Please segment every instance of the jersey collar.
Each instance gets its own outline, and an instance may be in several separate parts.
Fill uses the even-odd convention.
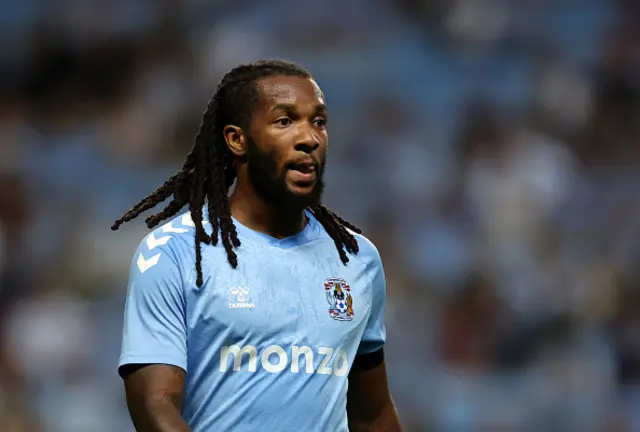
[[[246,239],[258,243],[278,248],[285,249],[305,244],[318,238],[321,231],[321,225],[310,211],[304,211],[308,218],[308,222],[303,230],[297,234],[285,238],[279,239],[254,230],[243,225],[236,218],[232,217],[233,222],[236,228],[238,235],[241,239]],[[205,206],[203,210],[203,216],[206,221],[208,218],[208,210]]]

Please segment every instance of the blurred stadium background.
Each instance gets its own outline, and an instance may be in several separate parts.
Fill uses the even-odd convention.
[[[147,230],[141,220],[113,234],[109,224],[177,169],[190,147],[204,108],[222,74],[238,63],[269,57],[292,59],[310,68],[325,91],[331,113],[327,203],[345,217],[362,226],[381,250],[388,274],[388,361],[392,390],[407,431],[640,431],[640,170],[640,96],[639,91],[640,3],[633,0],[110,0],[0,1],[0,74],[0,431],[109,432],[131,430],[116,369],[128,267],[135,247]]]

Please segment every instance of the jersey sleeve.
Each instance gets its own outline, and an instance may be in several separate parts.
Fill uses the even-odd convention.
[[[362,355],[370,354],[378,351],[384,346],[386,339],[386,329],[384,320],[386,305],[386,283],[384,270],[379,256],[375,250],[375,259],[372,260],[369,273],[372,281],[372,308],[370,316],[367,322],[357,354]]]
[[[166,244],[153,250],[143,241],[135,255],[131,266],[125,308],[122,347],[118,368],[120,375],[124,366],[135,364],[168,364],[187,370],[187,339],[186,304],[179,261],[175,253]]]

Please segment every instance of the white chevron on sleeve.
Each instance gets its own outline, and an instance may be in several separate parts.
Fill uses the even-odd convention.
[[[171,233],[182,234],[187,232],[190,230],[183,228],[178,228],[173,226],[172,223],[173,222],[169,222],[162,227],[162,231],[165,233]]]
[[[143,273],[145,272],[157,264],[158,264],[161,254],[159,253],[153,256],[147,260],[147,258],[146,260],[141,252],[137,260],[137,265],[142,274]]]
[[[195,227],[195,224],[190,214],[191,213],[185,213],[181,219],[181,223],[186,226]]]
[[[156,238],[153,232],[147,237],[146,242],[147,247],[148,246],[149,250],[152,250],[159,246],[165,245],[172,237],[173,236],[164,236],[156,239]]]
[[[181,219],[181,223],[186,226],[195,227],[195,224],[192,218],[190,213],[187,213],[183,215]],[[203,219],[203,225],[205,225],[209,223],[209,221],[205,219]]]

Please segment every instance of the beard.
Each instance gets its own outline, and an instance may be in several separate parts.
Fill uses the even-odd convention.
[[[284,209],[299,210],[320,205],[324,189],[323,175],[326,163],[323,159],[317,169],[316,180],[312,190],[308,193],[300,193],[292,191],[288,186],[286,178],[287,170],[286,168],[279,172],[277,163],[272,155],[261,151],[253,140],[249,137],[247,143],[247,160],[249,177],[253,187],[265,202]]]

